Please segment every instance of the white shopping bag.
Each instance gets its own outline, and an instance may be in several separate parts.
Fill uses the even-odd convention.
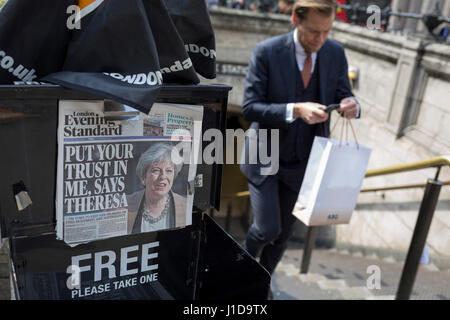
[[[348,142],[338,141],[321,137],[315,137],[298,199],[293,212],[295,216],[308,226],[313,226],[349,223],[353,211],[356,205],[357,199],[360,192],[362,183],[365,176],[371,150],[355,142]]]

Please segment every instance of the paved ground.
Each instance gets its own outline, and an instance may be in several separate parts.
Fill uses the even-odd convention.
[[[10,298],[10,291],[9,272],[9,268],[7,262],[7,257],[5,248],[3,247],[4,248],[0,248],[0,300],[9,300]],[[1,242],[0,245],[1,247]]]
[[[326,300],[331,299],[358,300],[373,299],[394,300],[403,267],[403,263],[387,261],[375,258],[353,256],[347,253],[334,250],[316,249],[313,253],[308,274],[304,275],[299,274],[299,268],[303,251],[299,244],[292,243],[278,266],[272,281],[272,287],[275,299],[285,300],[322,299]],[[425,264],[420,266],[410,300],[450,300],[450,271],[432,271]],[[379,288],[374,287],[374,270],[380,273]]]
[[[291,242],[288,249],[276,270],[272,279],[272,289],[275,300],[326,300],[335,299],[352,300],[375,299],[394,299],[402,270],[403,262],[398,262],[391,258],[380,259],[375,256],[371,257],[365,257],[334,249],[314,249],[308,274],[304,275],[299,274],[300,265],[302,256],[302,244],[295,242]],[[439,271],[431,265],[421,265],[416,280],[411,300],[450,300],[450,271]],[[10,299],[10,295],[7,260],[3,247],[0,251],[0,300]],[[238,221],[233,221],[230,232],[238,242],[242,243],[244,238],[244,232]],[[377,284],[370,281],[374,274],[371,268],[378,270],[380,277],[380,289],[369,289],[368,284]],[[223,220],[217,219],[223,226]]]
[[[391,257],[381,259],[376,256],[364,256],[360,253],[351,254],[347,251],[339,251],[335,249],[314,249],[308,274],[303,275],[299,273],[303,250],[303,245],[298,242],[291,242],[283,258],[274,273],[271,286],[275,300],[367,300],[374,299],[391,300],[395,297],[403,267],[403,262],[399,262]],[[411,300],[450,300],[450,271],[441,271],[431,264],[429,265],[421,265],[417,274]],[[238,242],[243,243],[245,234],[239,221],[232,220],[230,232]],[[374,274],[374,270],[379,273],[379,289],[371,286],[378,283],[372,281]],[[224,226],[224,219],[216,218],[219,223]]]

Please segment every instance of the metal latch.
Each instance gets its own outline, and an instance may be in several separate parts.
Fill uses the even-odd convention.
[[[188,181],[188,195],[192,195],[194,193],[194,189],[196,188],[203,187],[203,174],[198,174],[192,181]]]
[[[22,211],[32,204],[32,201],[27,189],[23,181],[21,181],[13,185],[13,191],[18,211]]]
[[[196,188],[201,187],[203,187],[203,174],[200,174],[196,176],[194,181],[196,182],[194,184]]]

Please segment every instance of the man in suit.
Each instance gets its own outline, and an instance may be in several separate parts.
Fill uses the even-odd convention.
[[[337,7],[335,0],[298,0],[293,7],[292,22],[295,28],[293,32],[268,39],[256,45],[253,51],[245,84],[244,101],[242,107],[244,119],[252,123],[250,129],[267,129],[271,136],[271,130],[279,130],[279,170],[266,176],[263,169],[268,167],[260,163],[250,164],[247,158],[241,166],[241,170],[248,180],[254,219],[246,237],[245,245],[248,252],[255,257],[260,256],[260,263],[272,274],[286,248],[288,239],[292,235],[295,218],[292,213],[299,192],[315,135],[329,137],[329,115],[324,111],[329,104],[340,103],[340,114],[349,119],[359,116],[359,105],[352,93],[348,77],[348,66],[343,47],[339,44],[327,38],[333,24]],[[265,142],[256,135],[246,137],[244,154],[248,157],[251,150],[249,144],[253,142],[260,148]],[[264,146],[270,153],[270,145]]]

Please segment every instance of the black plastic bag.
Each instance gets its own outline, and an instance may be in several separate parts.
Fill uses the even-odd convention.
[[[205,0],[164,0],[168,9],[170,15],[181,37],[184,41],[186,50],[189,54],[193,62],[195,70],[205,78],[212,79],[216,77],[216,52],[214,31],[211,22]]]
[[[164,83],[196,83],[200,82],[195,69],[195,65],[191,68],[181,71],[181,66],[188,66],[192,65],[192,60],[184,48],[184,43],[169,14],[163,0],[143,0],[144,4],[157,48],[161,70],[164,79]],[[178,50],[175,55],[175,49]]]
[[[66,56],[66,50],[70,40],[70,32],[66,25],[68,17],[67,8],[71,5],[77,4],[78,0],[42,0],[38,1],[22,0],[9,0],[0,12],[0,84],[10,84],[36,81],[41,77],[61,70]]]
[[[78,0],[10,0],[0,13],[0,84],[9,84],[17,82],[44,81],[87,92],[131,106],[148,114],[162,83],[197,84],[199,80],[196,71],[206,77],[215,77],[215,50],[214,35],[204,1],[175,1],[151,0],[79,0],[83,4],[78,27],[70,28],[68,22],[70,15],[69,6],[78,5]],[[201,4],[197,9],[192,4]]]
[[[46,76],[43,80],[64,86],[97,94],[131,106],[143,112],[148,113],[155,99],[159,88],[163,81],[195,84],[199,82],[191,61],[186,53],[182,42],[163,4],[158,0],[106,0],[92,12],[81,19],[81,29],[73,31],[73,38],[69,46],[62,72],[57,73]]]

